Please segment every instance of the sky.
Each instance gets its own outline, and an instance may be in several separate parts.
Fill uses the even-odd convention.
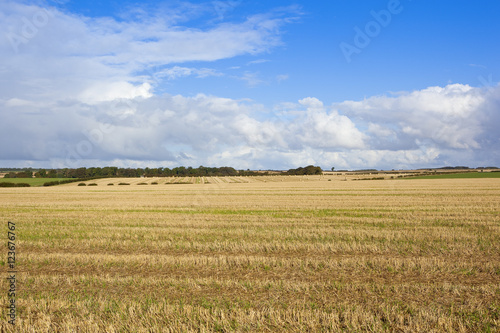
[[[230,0],[204,1],[148,1],[0,0],[0,167],[68,168],[99,166],[137,167],[230,166],[240,169],[288,169],[313,164],[325,169],[400,169],[457,166],[481,167],[500,166],[500,19],[500,1],[420,0],[349,1],[345,0],[317,1],[294,0],[256,1]]]

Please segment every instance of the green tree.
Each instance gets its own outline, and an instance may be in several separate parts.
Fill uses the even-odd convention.
[[[30,171],[25,171],[21,172],[19,172],[15,175],[17,176],[12,178],[32,178],[33,176],[32,172]]]
[[[39,171],[35,173],[35,177],[38,178],[46,178],[47,176],[47,171],[44,169],[40,169]]]

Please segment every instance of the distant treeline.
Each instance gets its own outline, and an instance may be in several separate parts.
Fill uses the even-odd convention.
[[[206,167],[200,166],[199,168],[185,167],[180,166],[172,169],[168,168],[129,168],[107,167],[92,167],[88,168],[84,167],[74,169],[70,168],[58,169],[40,169],[37,171],[26,170],[18,172],[10,172],[5,175],[5,178],[29,178],[33,177],[40,178],[90,178],[113,177],[168,177],[175,176],[179,177],[190,176],[225,176],[248,175],[260,175],[261,173],[250,171],[246,171],[242,170],[238,171],[231,167]]]
[[[5,174],[4,178],[32,178],[33,176],[33,172],[28,171],[14,172],[13,173],[12,171],[6,174]]]
[[[444,166],[446,167],[434,168],[426,168],[416,169],[419,170],[462,170],[466,169],[465,170],[469,169],[474,170],[474,168],[472,168],[465,166],[453,166],[455,167],[449,166]],[[475,168],[476,170],[491,169],[499,169],[499,168],[494,166],[491,166],[487,167],[479,167]]]
[[[51,169],[17,168],[0,168],[0,172],[6,172],[4,178],[59,178],[88,179],[112,177],[182,177],[191,176],[195,177],[210,176],[259,176],[272,174],[299,175],[316,175],[324,173],[319,166],[310,165],[286,171],[263,171],[237,170],[231,167],[207,167],[201,166],[197,168],[183,166],[172,168],[134,168],[102,167],[91,167]],[[475,170],[466,166],[446,166],[439,168],[422,168],[416,170]],[[498,167],[491,166],[487,167],[477,167],[476,170],[491,169],[499,169]],[[361,170],[355,170],[355,172],[373,172],[378,171],[375,169],[365,169]],[[334,170],[337,172],[352,172],[348,170]]]
[[[70,168],[58,169],[41,169],[33,170],[27,169],[17,172],[12,171],[3,176],[6,178],[64,178],[89,179],[109,177],[183,177],[190,176],[194,177],[211,176],[256,176],[269,175],[270,173],[266,171],[237,170],[231,167],[207,167],[201,166],[197,168],[180,166],[173,168],[129,168],[107,167],[92,167],[88,168],[84,167],[74,169]],[[290,175],[311,175],[322,174],[322,168],[310,165],[306,167],[300,167],[296,169],[291,169],[283,173]]]

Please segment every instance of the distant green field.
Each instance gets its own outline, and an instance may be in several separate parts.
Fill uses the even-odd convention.
[[[32,186],[42,186],[44,183],[54,181],[59,181],[68,179],[70,178],[0,178],[0,182],[21,183],[26,183],[31,185]]]
[[[469,178],[500,178],[500,172],[467,172],[465,173],[458,173],[442,174],[432,175],[420,176],[405,178],[408,179],[446,179]]]

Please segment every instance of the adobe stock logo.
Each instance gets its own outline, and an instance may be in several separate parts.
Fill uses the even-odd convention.
[[[383,27],[387,27],[391,22],[393,16],[402,13],[403,8],[399,0],[390,0],[387,5],[387,9],[383,9],[377,12],[373,10],[369,13],[374,19],[365,24],[364,29],[362,29],[357,26],[354,27],[355,35],[353,39],[353,45],[342,41],[339,46],[348,64],[352,61],[353,54],[358,54],[369,45],[371,41],[381,33]]]
[[[31,15],[21,17],[17,24],[9,27],[9,31],[5,33],[5,35],[9,41],[15,53],[18,53],[21,45],[26,44],[37,36],[40,30],[47,26],[51,19],[55,18],[55,11],[40,7],[39,6],[38,10]],[[64,5],[71,0],[48,0],[47,4],[54,6]]]
[[[19,52],[19,46],[22,44],[26,44],[38,34],[39,30],[46,26],[49,22],[49,18],[53,17],[52,13],[46,9],[41,9],[33,14],[31,18],[23,17],[21,19],[21,23],[18,32],[12,31],[5,33],[14,51],[17,53]]]

